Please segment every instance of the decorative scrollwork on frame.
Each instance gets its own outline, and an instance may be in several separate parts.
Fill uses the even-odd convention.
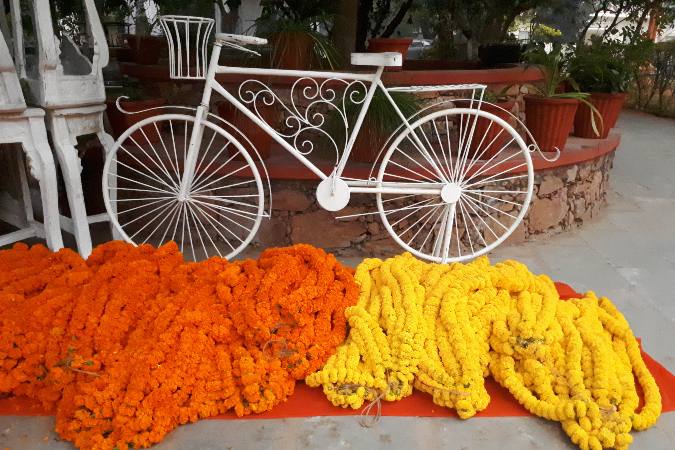
[[[333,148],[336,156],[336,163],[346,147],[351,133],[347,109],[349,103],[359,105],[365,101],[368,90],[364,82],[357,80],[347,80],[339,78],[328,78],[321,81],[308,77],[301,77],[291,85],[289,101],[285,102],[271,87],[259,80],[251,79],[240,83],[238,91],[239,98],[261,121],[266,122],[266,116],[262,110],[276,105],[280,107],[284,116],[281,130],[277,129],[276,124],[269,124],[277,134],[285,139],[301,154],[308,155],[314,151],[316,138],[321,138]],[[336,114],[344,129],[344,137],[339,144],[330,131],[326,129],[327,117],[331,114]]]

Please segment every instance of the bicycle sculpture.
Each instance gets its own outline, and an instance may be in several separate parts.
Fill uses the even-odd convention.
[[[207,65],[207,46],[214,20],[185,16],[164,16],[160,20],[169,45],[171,79],[206,80],[201,103],[197,108],[171,107],[192,111],[191,115],[171,113],[143,119],[120,135],[104,165],[103,188],[106,207],[115,227],[128,242],[159,244],[174,239],[187,257],[197,260],[213,256],[234,257],[251,242],[263,218],[271,215],[271,190],[266,168],[250,140],[231,124],[208,112],[214,90],[259,127],[320,179],[316,191],[317,203],[326,210],[339,211],[347,205],[352,194],[375,194],[378,214],[390,235],[404,249],[423,259],[439,262],[460,261],[486,253],[504,241],[522,221],[532,197],[533,167],[529,152],[533,151],[509,123],[481,109],[484,85],[473,84],[434,86],[384,87],[381,77],[385,67],[402,65],[400,53],[352,53],[352,65],[377,66],[375,73],[349,73],[232,67],[218,65],[222,46],[257,54],[246,46],[265,45],[264,38],[218,33]],[[381,90],[402,121],[380,152],[379,167],[374,166],[368,179],[349,178],[343,174],[375,90]],[[455,107],[451,100],[432,105],[406,118],[389,95],[393,91],[405,92],[440,91],[467,93],[468,108]],[[317,141],[330,148],[336,156],[332,171],[326,174],[308,159]],[[292,77],[290,98],[284,101],[266,83],[254,77]],[[230,92],[216,80],[216,76],[230,74],[251,76]],[[344,140],[328,133],[326,115],[337,114],[344,126]],[[273,106],[282,110],[285,117],[280,127],[266,121],[262,110]],[[351,124],[346,111],[349,102],[360,105],[361,111]]]

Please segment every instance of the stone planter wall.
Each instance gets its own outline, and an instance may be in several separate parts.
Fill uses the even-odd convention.
[[[335,220],[334,216],[376,211],[375,196],[355,194],[347,208],[335,214],[322,210],[315,201],[316,181],[272,180],[273,202],[272,219],[264,219],[253,244],[260,247],[279,246],[297,243],[309,243],[346,256],[364,254],[375,256],[387,256],[401,251],[383,227],[378,214],[367,215],[345,220]],[[571,165],[536,171],[533,200],[522,224],[507,241],[505,245],[516,244],[545,233],[557,233],[582,224],[587,220],[598,215],[605,202],[610,170],[613,162],[614,152],[609,152],[593,160]]]

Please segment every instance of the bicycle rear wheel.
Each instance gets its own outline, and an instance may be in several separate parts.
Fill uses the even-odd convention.
[[[503,242],[517,227],[525,216],[531,199],[533,186],[533,168],[528,147],[514,128],[500,117],[478,109],[453,108],[433,112],[419,119],[397,136],[383,158],[377,178],[378,184],[396,193],[377,193],[378,209],[385,228],[400,246],[419,257],[437,262],[453,262],[467,260],[488,252]],[[434,190],[438,193],[420,195],[414,191],[421,189]]]
[[[194,117],[180,114],[164,114],[140,121],[122,134],[107,157],[103,174],[103,191],[105,203],[112,222],[125,240],[135,244],[147,243],[158,246],[170,241],[175,241],[186,258],[196,261],[215,256],[233,258],[249,244],[259,227],[264,209],[264,192],[259,172],[248,152],[231,134],[210,122],[203,122],[203,127],[193,181],[185,198],[179,198],[179,188],[183,175],[190,139],[195,123]]]

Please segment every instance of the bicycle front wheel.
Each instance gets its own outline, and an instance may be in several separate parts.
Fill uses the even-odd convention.
[[[249,244],[259,227],[264,210],[264,191],[258,170],[246,149],[229,133],[210,122],[202,122],[203,129],[197,148],[197,159],[193,179],[186,196],[180,199],[179,192],[184,173],[190,140],[195,124],[195,117],[177,114],[166,114],[142,120],[123,133],[107,156],[103,174],[103,191],[106,207],[113,224],[126,241],[136,244],[148,243],[157,246],[174,240],[186,258],[196,261],[216,256],[232,259]]]
[[[452,108],[433,112],[419,119],[397,136],[383,158],[377,178],[378,184],[387,191],[377,194],[377,204],[383,224],[395,241],[405,249],[419,257],[437,262],[463,261],[489,252],[505,240],[517,227],[525,216],[531,199],[533,186],[533,168],[528,147],[514,128],[502,118],[479,109]]]

